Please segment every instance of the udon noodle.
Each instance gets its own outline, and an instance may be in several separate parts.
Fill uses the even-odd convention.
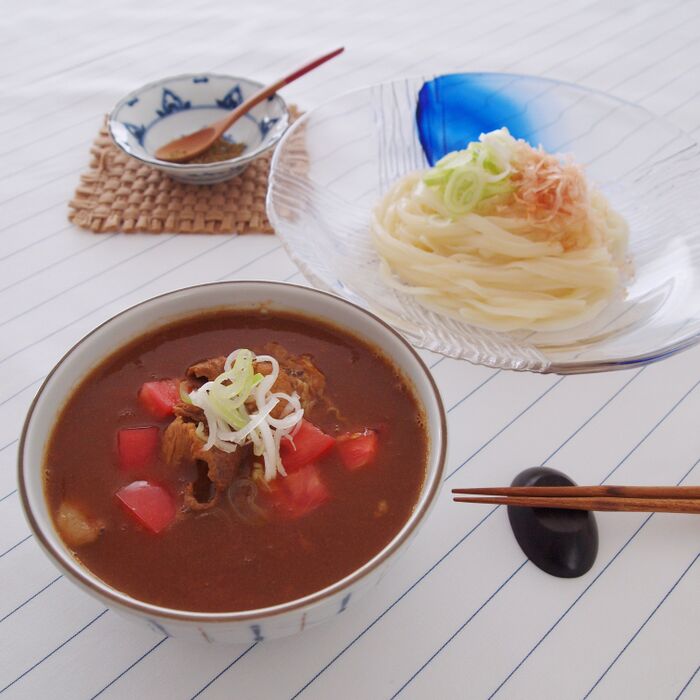
[[[498,330],[559,330],[572,327],[596,316],[621,287],[626,261],[628,230],[625,220],[611,208],[603,194],[587,185],[582,169],[572,163],[545,153],[511,137],[505,129],[485,135],[466,150],[450,154],[429,171],[412,173],[397,181],[375,208],[371,233],[380,258],[381,273],[391,287],[414,296],[424,307],[472,324]]]

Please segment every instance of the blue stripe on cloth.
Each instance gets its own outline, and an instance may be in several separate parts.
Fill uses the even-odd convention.
[[[0,619],[0,623],[4,622],[8,618],[26,605],[48,589],[52,586],[58,581],[64,577],[59,575],[35,593],[18,605],[12,610],[1,618]]]
[[[685,684],[677,696],[675,700],[679,700],[684,694],[693,681],[696,676],[700,670],[700,665],[698,665],[694,672]]]
[[[252,644],[240,654],[236,657],[223,669],[212,678],[189,699],[194,700],[198,697],[226,672],[236,664],[258,645],[258,641]]]
[[[293,697],[295,698],[299,695],[333,664],[388,612],[401,600],[421,581],[445,559],[450,554],[454,551],[474,532],[479,528],[482,524],[499,507],[497,506],[483,519],[474,527],[455,545],[444,555],[424,574],[408,589],[385,610],[338,654],[312,677]],[[699,379],[691,389],[686,392],[657,422],[653,428],[647,433],[645,437],[634,446],[605,478],[606,481],[631,455],[668,417],[697,386],[700,382]],[[585,421],[583,425],[589,424],[593,418],[600,413],[602,409],[609,405],[613,398],[622,392],[617,391],[614,396],[607,400],[601,408],[598,408],[594,414]],[[510,574],[507,580],[509,580],[520,570],[520,565],[517,570]],[[628,386],[641,372],[639,372],[624,386]],[[547,392],[559,383],[559,381],[547,389]],[[571,440],[571,435],[562,445]],[[517,668],[509,674],[511,675],[516,672]],[[460,631],[463,630],[466,625],[463,625]],[[508,680],[506,678],[501,685],[502,685]],[[576,432],[581,432],[579,427]],[[449,639],[454,639],[454,635]],[[414,674],[413,679],[418,674]],[[441,649],[447,646],[443,645]],[[431,658],[435,658],[434,654]],[[525,661],[523,660],[520,665]]]
[[[43,657],[31,666],[12,681],[0,690],[0,694],[3,693],[49,658],[54,654],[64,647],[80,634],[87,629],[105,615],[109,611],[105,609],[63,642],[57,647]]]
[[[688,565],[659,602],[634,633],[596,681],[584,697],[583,700],[587,699],[615,664],[625,652],[652,618],[673,592],[700,557],[699,552]]]
[[[171,637],[165,636],[156,643],[127,667],[96,693],[92,696],[90,700],[94,700],[108,689],[128,672],[135,666],[157,649],[166,641]]]
[[[536,650],[549,635],[561,622],[590,589],[603,575],[618,557],[637,536],[639,533],[654,516],[653,512],[644,519],[641,524],[633,534],[585,588],[530,650],[526,655],[498,686],[489,697],[489,699],[495,696],[518,670]],[[677,483],[681,484],[695,468],[700,461],[699,459],[690,468]]]

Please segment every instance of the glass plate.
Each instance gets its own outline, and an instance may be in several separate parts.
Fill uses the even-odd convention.
[[[411,78],[378,85],[345,94],[306,114],[292,126],[278,146],[273,157],[267,205],[269,218],[294,261],[312,284],[346,298],[382,317],[419,347],[493,367],[541,372],[580,373],[624,368],[656,361],[696,343],[700,337],[700,249],[699,232],[700,150],[690,136],[638,106],[574,85],[527,76],[482,73],[451,76],[471,97],[462,107],[469,141],[481,131],[504,126],[534,144],[542,143],[549,152],[571,152],[630,225],[630,247],[635,273],[624,298],[614,299],[595,320],[566,331],[503,333],[479,328],[424,309],[412,297],[385,286],[378,273],[378,259],[369,236],[369,216],[374,203],[399,176],[428,165],[415,124],[418,96],[427,78]]]

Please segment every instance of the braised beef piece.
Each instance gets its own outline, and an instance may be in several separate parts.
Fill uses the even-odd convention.
[[[168,426],[164,432],[161,445],[161,450],[163,458],[167,463],[175,467],[181,467],[192,462],[202,442],[195,434],[196,424],[184,421],[182,417],[176,417]]]
[[[324,401],[325,381],[324,375],[315,365],[309,355],[294,356],[279,343],[272,342],[265,345],[261,354],[267,354],[276,358],[280,366],[280,373],[271,390],[290,394],[295,391],[299,395],[302,407],[308,412],[317,404]],[[187,376],[201,380],[213,380],[224,371],[225,355],[195,363],[187,369]],[[271,372],[271,364],[267,362],[255,362],[254,370],[266,376]],[[271,416],[278,419],[286,407],[285,403],[281,403],[273,409]],[[180,412],[176,411],[176,415],[187,417],[188,408]],[[202,420],[201,412],[191,420]]]
[[[187,421],[191,421],[196,424],[200,422],[205,422],[205,416],[203,411],[200,407],[180,401],[173,409],[176,417],[180,417]]]
[[[251,462],[253,455],[251,444],[230,453],[214,448],[203,450],[204,443],[195,433],[197,425],[201,422],[206,426],[205,413],[198,407],[181,401],[174,408],[175,418],[164,432],[162,446],[163,457],[172,466],[181,468],[190,465],[196,465],[198,477],[187,485],[184,493],[185,505],[192,510],[205,510],[214,506],[236,477],[242,464]],[[294,356],[278,343],[268,343],[262,351],[278,359],[281,371],[271,390],[290,394],[296,392],[305,411],[309,411],[320,402],[327,403],[324,397],[325,377],[308,355]],[[187,369],[187,376],[198,381],[213,380],[224,371],[225,356],[221,356],[195,363]],[[254,370],[264,375],[269,375],[273,368],[269,362],[255,362]],[[281,401],[270,414],[277,418],[281,417],[287,405]]]
[[[325,376],[315,365],[309,355],[294,356],[278,343],[272,342],[265,345],[263,354],[269,354],[278,360],[280,367],[280,373],[271,390],[292,394],[295,390],[298,395],[302,406],[306,412],[311,411],[316,404],[324,400],[325,382]],[[266,362],[259,362],[254,364],[256,371],[267,376],[271,371],[271,364]],[[283,403],[277,405],[271,414],[274,418],[279,418],[287,405]]]
[[[192,510],[203,510],[213,507],[235,479],[242,464],[250,462],[253,456],[252,445],[240,446],[235,452],[229,453],[213,447],[209,450],[204,450],[204,443],[196,434],[196,424],[177,416],[164,431],[161,450],[164,460],[175,467],[183,467],[187,465],[196,464],[199,477],[185,488],[185,505]]]
[[[194,364],[189,367],[186,372],[187,376],[196,379],[213,381],[217,377],[224,372],[225,356],[221,356],[201,361]]]
[[[205,462],[208,467],[208,476],[217,491],[221,492],[227,489],[237,476],[242,464],[252,461],[253,454],[253,445],[249,443],[238,448],[232,453],[225,452],[214,447],[206,451],[201,449],[197,454],[197,460]]]

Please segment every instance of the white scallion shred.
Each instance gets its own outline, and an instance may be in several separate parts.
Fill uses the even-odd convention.
[[[286,437],[292,440],[300,425],[304,412],[297,394],[271,391],[280,372],[278,360],[269,355],[257,356],[249,349],[237,349],[228,355],[224,364],[224,371],[215,379],[188,393],[181,385],[181,398],[202,409],[207,423],[198,423],[196,433],[205,443],[203,449],[208,450],[215,447],[229,453],[246,444],[252,444],[255,455],[264,459],[264,479],[269,482],[278,475],[287,476],[279,453],[282,440]],[[269,363],[272,370],[267,376],[255,372],[254,363]],[[281,418],[273,418],[270,414],[281,402],[284,406]]]

